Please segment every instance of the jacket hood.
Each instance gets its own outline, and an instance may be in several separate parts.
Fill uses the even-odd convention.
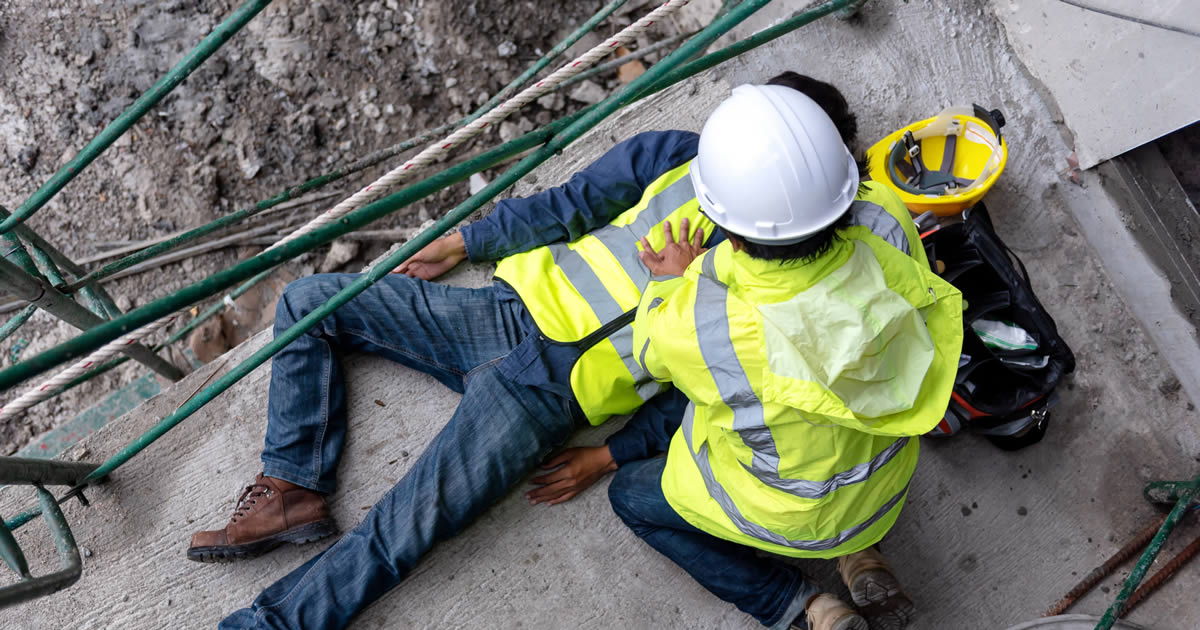
[[[921,393],[938,353],[922,312],[937,301],[921,274],[907,274],[908,284],[889,287],[885,274],[869,245],[856,240],[846,245],[854,248],[845,263],[787,301],[759,305],[767,357],[763,387],[764,402],[776,402],[796,409],[807,421],[835,423],[865,432],[888,435],[916,435],[929,431],[945,411],[925,403]]]

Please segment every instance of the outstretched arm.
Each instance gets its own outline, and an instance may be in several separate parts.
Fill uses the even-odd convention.
[[[605,446],[567,448],[548,459],[541,468],[551,471],[530,480],[536,487],[525,494],[531,504],[546,503],[553,505],[569,500],[624,464],[633,461],[644,459],[666,451],[675,432],[679,428],[688,400],[682,393],[672,389],[653,398],[635,412],[625,426],[608,438]]]
[[[647,186],[664,173],[685,163],[697,154],[698,137],[695,133],[680,131],[657,131],[641,133],[617,145],[590,165],[575,174],[564,184],[524,198],[513,198],[500,201],[489,216],[462,228],[466,254],[472,262],[492,261],[555,242],[568,242],[607,224],[619,214],[637,203]]]

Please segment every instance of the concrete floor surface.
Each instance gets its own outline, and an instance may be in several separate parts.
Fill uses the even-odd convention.
[[[820,22],[619,114],[517,186],[516,195],[558,182],[620,139],[644,129],[699,128],[707,112],[738,83],[763,80],[785,68],[836,82],[858,112],[863,143],[948,105],[975,102],[1006,111],[1011,154],[1008,170],[987,200],[1001,234],[1026,262],[1039,295],[1078,355],[1078,372],[1064,384],[1047,439],[1024,452],[1005,453],[970,435],[943,442],[927,441],[906,509],[883,548],[920,609],[913,630],[999,630],[1035,618],[1156,514],[1139,496],[1146,481],[1193,477],[1200,446],[1186,358],[1195,356],[1195,339],[1181,328],[1172,347],[1121,298],[1126,284],[1141,284],[1137,313],[1160,308],[1160,322],[1174,322],[1169,300],[1136,248],[1117,259],[1093,247],[1099,232],[1121,247],[1130,240],[1099,217],[1118,216],[1093,173],[1084,173],[1084,190],[1063,182],[1058,173],[1066,149],[1048,107],[1032,86],[983,0],[946,4],[875,0],[855,22]],[[94,507],[67,506],[80,543],[91,551],[80,583],[63,593],[0,613],[7,628],[211,628],[217,620],[310,556],[315,548],[287,548],[255,560],[226,565],[199,565],[183,559],[190,532],[223,525],[240,488],[254,476],[264,428],[268,369],[265,365],[117,472],[110,483],[89,493]],[[608,506],[605,483],[558,507],[528,506],[516,490],[459,537],[435,550],[406,582],[362,614],[353,628],[754,628],[755,622],[710,595],[626,530]],[[428,378],[371,357],[349,357],[350,436],[333,505],[344,528],[401,476],[449,416],[458,398]],[[88,459],[102,459],[181,403],[214,370],[226,368],[265,342],[265,332],[103,430],[86,445]],[[1200,607],[1191,596],[1200,584],[1200,568],[1189,567],[1129,617],[1153,630],[1189,630],[1200,627]],[[1124,573],[1117,574],[1070,612],[1102,614]],[[18,536],[43,568],[53,560],[42,527],[28,526]],[[837,588],[831,562],[806,562],[802,565],[831,590]],[[0,514],[11,514],[28,501],[11,490],[0,495]],[[487,282],[486,269],[464,269],[455,281],[473,287]],[[599,443],[608,426],[578,434],[574,443]],[[1195,527],[1178,533],[1166,554],[1196,536]]]

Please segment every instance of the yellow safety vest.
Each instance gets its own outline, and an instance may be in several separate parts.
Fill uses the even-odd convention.
[[[690,179],[688,163],[662,174],[646,188],[639,202],[616,217],[610,224],[569,243],[557,243],[505,258],[498,263],[494,277],[509,284],[520,297],[542,334],[553,342],[578,345],[584,351],[571,370],[570,385],[582,410],[592,424],[600,424],[613,415],[629,414],[663,388],[643,371],[633,354],[631,322],[643,292],[652,279],[649,269],[638,259],[639,241],[645,236],[657,251],[666,244],[661,223],[670,220],[677,237],[681,219],[688,218],[692,229],[702,228],[707,238],[715,226],[701,214]]]
[[[829,252],[809,263],[789,264],[754,259],[724,242],[693,262],[683,277],[647,287],[633,328],[642,367],[656,378],[673,382],[692,401],[669,450],[662,486],[668,502],[686,521],[720,538],[789,556],[830,558],[859,551],[879,541],[897,519],[918,457],[918,436],[933,428],[943,415],[954,382],[962,339],[962,294],[930,271],[922,250],[910,256],[888,243],[920,247],[909,216],[892,193],[875,184],[866,184],[855,202],[885,209],[905,232],[902,240],[881,238],[865,221],[844,230]]]

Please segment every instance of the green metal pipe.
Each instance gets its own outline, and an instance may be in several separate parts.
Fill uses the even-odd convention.
[[[1094,630],[1110,630],[1120,617],[1126,604],[1146,575],[1169,536],[1192,505],[1193,499],[1200,495],[1200,475],[1190,482],[1158,531],[1126,580],[1118,596],[1102,617]]]
[[[6,388],[101,346],[126,330],[131,330],[213,294],[310,249],[328,242],[340,235],[354,230],[394,210],[468,176],[472,163],[484,160],[492,151],[414,184],[388,196],[373,204],[348,214],[339,224],[330,225],[234,266],[207,279],[145,305],[105,325],[92,330],[0,372],[0,389]],[[852,0],[831,0],[733,45],[667,72],[669,67],[660,62],[644,75],[629,85],[618,95],[621,105],[662,89],[757,45],[762,44],[849,4]],[[642,80],[645,76],[665,78],[658,86]],[[700,40],[698,35],[680,48],[703,49],[692,44]],[[590,115],[600,110],[596,105],[578,113]],[[508,144],[514,144],[538,133],[534,132]],[[629,88],[645,90],[635,97]],[[725,52],[736,47],[736,52]],[[759,6],[758,0],[750,6]]]
[[[597,75],[614,70],[632,61],[643,58],[653,53],[673,45],[694,35],[694,33],[683,33],[661,40],[644,48],[640,48],[627,55],[613,59],[588,69],[567,79],[555,87],[555,91],[562,91],[577,83]]]
[[[217,293],[314,248],[329,242],[338,236],[356,230],[381,217],[450,185],[463,180],[499,161],[528,149],[541,134],[534,132],[414,184],[365,207],[349,213],[338,222],[323,227],[308,234],[269,250],[165,297],[155,300],[120,317],[92,328],[54,348],[23,361],[0,372],[0,389],[8,388],[64,362],[92,351],[123,334]]]
[[[816,20],[855,4],[860,4],[862,0],[832,0],[803,11],[791,17],[732,44],[675,68],[666,74],[663,81],[664,86],[676,83],[713,67],[798,29]],[[663,89],[657,86],[651,93]]]
[[[127,256],[86,274],[66,287],[67,291],[74,291],[109,276],[214,232],[237,224],[279,204],[320,188],[341,179],[356,171],[348,169],[328,173],[309,180],[297,186],[288,188],[271,198],[258,202],[254,206],[242,209],[186,232],[168,240]]]
[[[38,270],[32,259],[22,243],[15,236],[8,234],[0,234],[0,245],[3,249],[3,258],[10,261],[31,276],[40,277]]]
[[[52,574],[23,580],[0,588],[0,608],[12,605],[56,592],[76,582],[81,575],[82,563],[76,542],[64,515],[52,494],[40,486],[36,486],[40,506],[46,515],[46,522],[59,553],[60,561],[60,570]]]
[[[675,68],[665,74],[664,78],[637,98],[644,97],[666,88],[683,80],[745,52],[777,38],[838,10],[852,4],[852,0],[833,0],[799,13],[792,17],[729,46],[703,56],[682,66]],[[19,381],[47,370],[49,367],[100,346],[105,342],[95,343],[95,337],[87,338],[80,336],[69,342],[74,346],[53,348],[37,356],[41,363],[32,367],[27,360],[22,362],[23,371],[18,373],[13,373],[13,366],[0,373],[0,388],[6,388]],[[145,312],[170,312],[170,308],[165,308],[159,303],[168,298],[162,298],[131,313],[125,317],[137,315],[142,324],[127,324],[131,320],[122,318],[121,324],[135,326],[144,324],[159,316],[145,317]],[[226,271],[228,275],[234,275],[239,279],[225,282],[222,287],[228,287],[230,283],[243,280],[251,275],[243,271],[249,264],[257,271],[268,268],[278,263],[261,264],[256,263],[256,259],[251,259]],[[564,122],[573,121],[594,110],[597,106],[592,106],[542,129],[513,140],[509,144],[514,145],[537,136],[541,133]],[[306,243],[316,241],[318,245],[329,241],[322,238],[335,226],[329,226],[298,240]],[[288,256],[281,256],[285,247],[281,247],[275,252],[279,261],[296,256],[301,249],[300,242],[294,242],[287,247]],[[55,362],[54,354],[57,350],[72,354]],[[414,192],[417,185],[427,184],[423,181],[395,194]],[[206,291],[201,299],[216,293],[221,289]],[[225,278],[216,278],[217,282],[221,282]],[[344,232],[336,232],[338,236]]]
[[[33,314],[37,312],[37,307],[31,304],[25,307],[6,322],[0,329],[0,341],[5,340],[31,318]]]
[[[105,320],[60,292],[44,277],[31,275],[7,259],[0,259],[0,287],[5,288],[20,299],[27,301],[85,332],[106,324]],[[172,381],[180,380],[184,376],[179,369],[154,353],[139,342],[123,347],[122,352]]]
[[[12,231],[22,241],[45,252],[63,269],[74,276],[78,277],[84,274],[85,270],[46,241],[30,228],[24,224],[20,224]],[[4,206],[0,204],[0,219],[8,219],[11,215]]]
[[[27,560],[15,538],[2,520],[0,520],[0,557],[11,570],[23,579],[28,579],[32,577],[30,573]]]
[[[547,144],[526,157],[444,216],[433,225],[413,238],[288,329],[278,332],[275,338],[194,396],[90,474],[88,479],[97,479],[107,475],[159,438],[176,425],[243,378],[301,335],[343,305],[383,278],[403,262],[523,177],[629,101],[629,95],[615,94],[553,137]],[[697,37],[629,84],[634,89],[652,84],[674,64],[705,46],[771,0],[747,0],[743,4],[699,33]],[[366,212],[374,207],[387,208],[387,197],[362,208]]]
[[[37,267],[49,283],[60,291],[65,284],[61,271],[48,254],[36,246],[29,243],[29,249]],[[88,309],[103,320],[111,319],[111,314],[93,290],[79,293]]]
[[[631,101],[661,90],[692,75],[670,70],[679,58],[687,58],[696,50],[702,50],[721,34],[766,4],[770,0],[750,0],[711,25],[686,44],[634,81],[621,93],[577,113],[568,127],[545,146],[527,157],[383,261],[364,276],[385,274],[523,176],[621,106]],[[110,473],[260,365],[306,330],[375,281],[360,284],[356,281],[251,356],[186,402],[178,409],[104,463],[92,474],[95,479]],[[344,224],[357,224],[361,218],[381,211],[385,213],[405,195],[415,194],[413,190],[448,174],[443,172],[370,204],[343,219]],[[792,30],[843,7],[855,0],[833,0],[805,11],[788,21]],[[683,66],[694,69],[693,74],[707,69],[728,58],[706,62],[708,55]],[[38,510],[31,510],[17,516],[6,524],[11,529],[16,529],[38,515]],[[754,40],[759,45],[785,34],[789,30],[767,29],[772,34]],[[328,228],[323,228],[301,239],[320,239]],[[3,378],[12,368],[0,373],[0,387],[4,387]],[[719,23],[725,27],[718,32],[711,31]],[[125,317],[137,316],[136,310]],[[147,309],[156,303],[151,303],[142,308]],[[458,165],[464,168],[470,161]],[[640,88],[640,94],[631,97]]]
[[[299,195],[316,190],[332,182],[370,167],[434,138],[438,135],[464,126],[492,109],[501,101],[547,65],[628,0],[613,0],[473,113],[455,122],[447,124],[391,146],[372,153],[336,171],[311,179],[296,187],[288,188],[276,196],[186,232],[176,237],[108,264],[79,278],[66,289],[70,292],[211,233],[235,224]]]
[[[42,208],[47,202],[131,127],[146,113],[183,81],[204,61],[269,4],[271,0],[247,0],[225,21],[219,25],[156,83],[107,126],[73,158],[14,211],[11,216],[0,222],[0,233],[8,232]]]
[[[38,267],[42,269],[53,285],[61,291],[68,294],[76,293],[73,289],[65,288],[65,282],[60,266],[77,277],[85,271],[69,258],[35,233],[31,228],[22,223],[13,231],[19,239],[27,245]],[[83,288],[79,293],[91,310],[104,319],[110,319],[119,316],[121,312],[110,295],[100,286]],[[4,212],[3,217],[9,216]]]
[[[79,483],[98,467],[96,465],[83,462],[70,462],[33,458],[0,456],[0,485],[36,485],[41,484],[73,486]]]

